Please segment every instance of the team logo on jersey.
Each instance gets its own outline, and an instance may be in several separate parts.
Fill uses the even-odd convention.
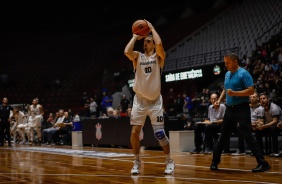
[[[102,130],[101,132],[102,125],[99,123],[98,123],[95,125],[96,129],[96,137],[99,141],[102,137]]]
[[[152,60],[150,61],[140,62],[140,65],[150,65],[158,63],[155,61],[157,60]]]

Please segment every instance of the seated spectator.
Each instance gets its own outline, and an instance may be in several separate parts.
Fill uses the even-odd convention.
[[[107,117],[111,118],[115,118],[114,113],[114,109],[112,107],[108,107],[110,108],[107,108]]]
[[[113,112],[113,117],[118,119],[119,117],[120,119],[120,114],[118,110],[116,109],[114,109]]]
[[[257,140],[261,150],[263,150],[263,143],[262,139],[265,135],[269,135],[271,136],[272,144],[271,143],[273,152],[268,156],[274,157],[272,156],[277,156],[279,155],[278,144],[278,135],[280,130],[279,130],[277,126],[278,122],[282,120],[282,112],[280,107],[274,103],[269,101],[269,99],[266,94],[262,93],[264,94],[260,94],[260,104],[263,108],[261,115],[262,117],[259,118],[259,122],[254,126]]]
[[[206,147],[207,147],[204,151],[204,153],[209,154],[211,154],[214,148],[214,145],[217,140],[218,136],[217,133],[219,133],[221,129],[221,124],[223,121],[223,119],[226,107],[223,103],[218,106],[214,105],[215,103],[218,99],[218,95],[216,93],[212,93],[210,97],[211,104],[208,109],[208,118],[205,120],[201,122],[197,122],[195,123],[194,136],[195,149],[191,152],[194,153],[200,153],[202,150],[202,145],[206,143]],[[202,134],[206,135],[205,136],[203,144],[203,139]],[[226,147],[225,152],[229,151],[229,144],[228,147],[228,151]]]
[[[73,128],[73,121],[71,117],[69,115],[67,111],[64,112],[64,117],[65,117],[62,124],[59,127],[54,133],[53,138],[53,142],[57,145],[65,145],[63,144],[70,145],[71,143],[71,135],[70,135]],[[61,135],[61,140],[60,138]]]
[[[44,122],[46,122],[44,127],[43,125],[43,129],[50,128],[52,126],[53,126],[55,119],[54,114],[53,113],[49,113],[49,115],[46,121]]]
[[[64,126],[63,123],[65,118],[64,114],[64,110],[62,109],[60,109],[59,112],[59,117],[54,125],[51,127],[43,130],[43,134],[44,140],[46,144],[50,144],[53,141],[55,143],[53,140],[53,136],[56,131],[62,126]]]

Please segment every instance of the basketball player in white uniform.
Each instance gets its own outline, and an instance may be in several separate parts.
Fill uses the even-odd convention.
[[[39,103],[38,105],[38,101],[35,97],[35,99],[33,99],[32,104],[28,109],[28,125],[25,130],[26,130],[27,135],[29,143],[33,143],[34,139],[34,130],[36,130],[38,138],[38,141],[40,145],[42,141],[41,123],[43,118],[44,112],[43,108]]]
[[[130,174],[139,174],[141,163],[139,156],[140,147],[139,136],[141,129],[144,124],[147,114],[150,118],[155,136],[163,150],[166,156],[166,168],[164,172],[166,174],[173,174],[175,166],[170,154],[170,145],[168,137],[166,135],[164,130],[163,101],[161,93],[161,73],[164,66],[165,54],[161,39],[159,35],[150,22],[147,21],[149,27],[152,33],[146,36],[141,36],[134,34],[125,48],[124,53],[133,63],[135,75],[133,89],[135,93],[131,115],[131,120],[130,124],[132,125],[131,138],[130,138],[134,156],[135,158],[133,167]],[[144,38],[144,53],[133,51],[136,41],[141,39]]]
[[[27,116],[21,111],[16,107],[15,107],[13,111],[13,115],[16,121],[12,127],[11,128],[11,133],[13,134],[14,140],[14,144],[16,143],[16,139],[17,131],[20,136],[22,141],[18,144],[24,144],[26,142],[25,133],[25,128],[27,124]]]

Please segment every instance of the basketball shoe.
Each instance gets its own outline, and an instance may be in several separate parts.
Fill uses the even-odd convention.
[[[174,173],[174,171],[175,165],[173,160],[171,159],[167,161],[166,162],[166,168],[164,172],[164,174],[168,174],[169,175]]]
[[[141,165],[141,161],[137,160],[135,160],[134,163],[134,165],[132,169],[131,170],[131,174],[138,174],[141,172],[139,170]]]

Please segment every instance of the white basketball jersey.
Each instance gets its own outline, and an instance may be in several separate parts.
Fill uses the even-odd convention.
[[[140,53],[138,58],[137,60],[137,64],[135,70],[135,77],[133,85],[133,90],[145,98],[150,100],[154,100],[158,98],[160,94],[161,90],[161,70],[158,59],[157,55],[155,53],[148,58],[147,59],[144,53]]]
[[[17,120],[18,124],[25,124],[26,123],[26,119],[25,114],[21,111],[19,111],[18,116],[18,122]]]
[[[38,115],[40,115],[40,111],[38,103],[35,108],[33,105],[30,106],[31,116],[34,117]]]

